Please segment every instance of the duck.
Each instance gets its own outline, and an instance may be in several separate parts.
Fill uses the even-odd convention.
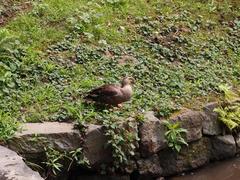
[[[89,102],[93,102],[98,104],[116,107],[122,107],[122,103],[123,103],[130,100],[133,94],[133,84],[135,84],[135,79],[131,77],[124,77],[119,85],[117,84],[106,84],[94,89],[87,93],[87,94],[84,99],[88,101]]]

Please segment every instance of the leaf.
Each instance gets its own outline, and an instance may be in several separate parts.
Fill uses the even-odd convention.
[[[178,131],[180,133],[187,133],[188,132],[187,129],[180,128]]]
[[[7,85],[10,89],[11,88],[15,87],[15,83],[14,82],[11,82],[7,83]]]
[[[168,136],[171,132],[172,131],[167,131],[166,133],[165,131],[165,136]]]
[[[188,144],[184,139],[180,137],[178,141],[179,142],[182,144],[186,145],[187,147],[188,145]]]
[[[175,145],[174,147],[177,152],[180,152],[181,148],[181,146],[179,145]]]
[[[172,149],[177,151],[178,152],[180,151],[181,147],[181,145],[186,145],[186,146],[188,145],[186,141],[182,138],[181,134],[183,133],[187,133],[187,130],[183,128],[181,128],[179,123],[172,123],[168,122],[164,124],[167,125],[168,130],[165,134],[166,140],[167,138],[168,147],[172,148]]]
[[[129,151],[130,155],[133,156],[135,155],[135,152],[133,151]]]
[[[176,124],[173,124],[172,128],[175,129],[179,128],[180,126],[180,124],[178,123],[174,123]]]
[[[220,121],[221,121],[231,130],[235,129],[235,128],[239,127],[240,123],[239,118],[239,113],[240,115],[238,108],[236,107],[234,107],[230,105],[229,107],[222,108],[222,107],[214,109],[214,112],[217,112],[219,114],[220,118],[219,117]],[[239,105],[240,107],[240,104]]]
[[[234,101],[233,100],[238,98],[238,95],[231,90],[231,86],[228,86],[226,83],[225,85],[221,85],[220,84],[219,89],[224,92],[226,100],[230,101]]]

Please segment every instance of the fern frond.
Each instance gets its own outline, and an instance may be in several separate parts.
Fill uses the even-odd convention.
[[[220,91],[224,92],[225,98],[227,101],[232,101],[238,98],[238,95],[231,90],[231,86],[230,86],[226,84],[224,85],[220,85],[219,87]]]
[[[230,105],[229,107],[221,108],[223,107],[214,109],[214,111],[218,113],[219,115],[219,120],[223,122],[230,130],[232,130],[239,127],[240,125],[240,104],[232,106]]]

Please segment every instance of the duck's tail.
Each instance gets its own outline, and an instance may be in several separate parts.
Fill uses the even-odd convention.
[[[83,100],[87,103],[92,103],[96,101],[97,101],[97,97],[93,94],[89,94],[85,96],[84,95]]]

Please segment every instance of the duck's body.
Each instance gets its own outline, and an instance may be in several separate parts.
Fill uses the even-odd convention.
[[[130,100],[133,93],[133,90],[131,85],[133,81],[132,78],[124,78],[121,85],[112,84],[104,85],[89,92],[87,96],[85,98],[88,100],[93,101],[97,103],[114,106],[118,106],[124,102],[128,101]]]

